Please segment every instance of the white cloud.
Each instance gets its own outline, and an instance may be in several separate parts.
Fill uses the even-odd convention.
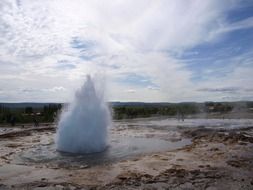
[[[225,1],[213,0],[192,0],[188,1],[180,0],[161,0],[157,1],[143,0],[136,1],[132,0],[128,1],[119,0],[115,1],[81,0],[47,0],[41,1],[25,0],[17,2],[13,0],[2,0],[0,6],[0,88],[11,94],[6,100],[6,96],[0,96],[0,101],[23,101],[24,97],[19,95],[18,89],[48,89],[37,92],[30,92],[26,99],[28,101],[41,101],[45,100],[62,101],[69,100],[74,91],[84,80],[86,74],[102,73],[107,76],[109,100],[169,101],[182,101],[196,99],[200,96],[193,90],[197,87],[191,80],[192,74],[191,70],[187,69],[185,64],[173,56],[206,41],[214,40],[222,33],[244,27],[250,27],[251,20],[246,20],[233,25],[227,24],[224,15],[227,11],[237,4],[232,0]],[[121,83],[116,79],[126,73],[133,73],[139,75],[147,76],[155,86],[138,87]],[[242,71],[238,70],[233,73],[233,78],[229,76],[229,80],[236,80]],[[75,66],[70,69],[62,65],[62,60]],[[126,93],[127,89],[134,89],[135,93]],[[55,91],[61,91],[60,96],[55,96]],[[202,88],[206,84],[202,84],[197,88]]]
[[[152,90],[160,90],[160,88],[159,87],[149,86],[148,85],[147,89]]]
[[[238,30],[252,28],[253,26],[253,17],[248,17],[250,18],[247,18],[243,20],[238,21],[231,24],[227,24],[225,23],[218,26],[217,30],[215,30],[210,33],[209,34],[208,39],[210,40],[214,40],[212,39],[217,37],[217,36],[226,34],[226,33]]]
[[[135,93],[137,91],[133,89],[129,89],[125,91],[128,93]]]

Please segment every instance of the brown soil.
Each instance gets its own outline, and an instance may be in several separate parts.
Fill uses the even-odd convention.
[[[54,129],[45,127],[40,129],[25,129],[23,134],[21,131],[6,134],[0,136],[0,150],[1,154],[0,159],[0,189],[63,189],[166,189],[206,189],[210,190],[215,189],[253,189],[253,127],[241,129],[223,130],[206,129],[202,127],[198,127],[189,129],[181,128],[177,130],[181,134],[181,138],[192,138],[192,144],[176,150],[144,155],[130,159],[108,164],[91,167],[80,167],[79,169],[61,168],[60,166],[55,168],[50,168],[46,165],[19,165],[12,163],[13,158],[16,154],[25,150],[37,143],[41,143],[41,134],[49,136],[48,143],[53,143],[52,136],[54,133]],[[121,128],[118,130],[125,130]],[[117,131],[112,132],[117,133]]]

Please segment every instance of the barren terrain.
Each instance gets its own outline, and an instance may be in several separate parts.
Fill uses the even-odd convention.
[[[0,189],[210,189],[253,189],[253,123],[252,119],[242,120],[211,120],[191,120],[180,122],[175,120],[143,119],[134,120],[116,121],[110,131],[111,147],[104,153],[89,157],[74,155],[63,155],[54,150],[54,142],[55,126],[51,125],[36,127],[28,126],[12,128],[6,127],[1,127],[0,142]]]

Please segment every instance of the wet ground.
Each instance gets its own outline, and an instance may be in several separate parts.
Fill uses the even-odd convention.
[[[51,125],[35,128],[31,126],[17,127],[13,129],[6,127],[0,128],[0,189],[210,189],[253,189],[253,119],[187,119],[183,122],[175,119],[159,118],[148,119],[142,119],[115,121],[114,126],[110,131],[110,142],[106,151],[101,153],[85,155],[76,155],[57,152],[54,145],[55,126]]]

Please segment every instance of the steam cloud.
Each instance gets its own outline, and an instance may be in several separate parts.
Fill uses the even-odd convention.
[[[56,139],[57,150],[65,152],[75,153],[79,153],[83,154],[88,153],[100,152],[106,149],[108,142],[107,143],[108,135],[108,128],[111,124],[111,118],[108,106],[105,102],[103,95],[99,93],[96,89],[93,81],[91,77],[87,75],[87,80],[80,89],[76,93],[74,101],[70,104],[69,108],[62,113],[58,126],[57,134]]]

